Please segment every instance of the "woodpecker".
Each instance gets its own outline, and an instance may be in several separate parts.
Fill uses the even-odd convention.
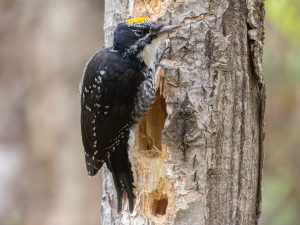
[[[156,87],[154,73],[155,75],[155,60],[157,51],[160,41],[166,38],[168,32],[172,31],[178,27],[177,25],[166,25],[143,17],[129,19],[118,25],[114,32],[113,46],[105,48],[96,53],[87,63],[84,71],[80,87],[81,99],[81,128],[82,138],[85,154],[86,167],[89,175],[95,176],[104,163],[112,174],[113,180],[116,190],[118,202],[118,211],[122,210],[122,197],[125,192],[128,199],[130,212],[132,212],[134,207],[134,179],[131,162],[129,156],[134,140],[134,130],[138,121],[144,114],[148,112],[155,99]]]

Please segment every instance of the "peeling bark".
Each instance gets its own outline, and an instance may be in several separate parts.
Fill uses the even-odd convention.
[[[158,71],[158,89],[155,103],[150,112],[140,121],[136,134],[136,141],[132,154],[134,161],[136,189],[136,208],[131,215],[126,202],[121,215],[116,212],[116,196],[108,170],[103,168],[104,184],[104,195],[102,201],[102,224],[165,224],[252,225],[257,224],[260,215],[262,166],[263,158],[263,128],[265,101],[265,89],[262,70],[262,58],[264,31],[263,25],[264,15],[263,0],[249,0],[245,1],[231,0],[225,1],[191,0],[187,1],[177,0],[115,0],[107,1],[105,12],[105,44],[111,46],[113,30],[117,24],[130,16],[145,16],[162,21],[182,25],[177,31],[169,35],[168,41],[162,45],[161,50],[167,45],[172,48],[162,60],[168,69]]]

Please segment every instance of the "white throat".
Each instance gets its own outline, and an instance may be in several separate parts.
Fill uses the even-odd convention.
[[[159,37],[153,40],[152,40],[151,44],[148,45],[144,47],[144,48],[137,56],[139,59],[145,63],[147,67],[154,67],[154,64],[158,47],[160,43],[161,39],[163,39],[163,37]]]

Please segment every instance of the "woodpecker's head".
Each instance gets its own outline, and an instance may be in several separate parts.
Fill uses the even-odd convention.
[[[151,64],[154,59],[159,43],[162,39],[166,38],[166,34],[175,29],[179,27],[176,25],[169,25],[161,24],[147,18],[143,17],[139,17],[135,18],[129,19],[123,23],[119,23],[114,33],[114,44],[113,42],[114,49],[122,53],[126,56],[129,55],[134,55],[138,57],[142,60],[147,64]]]

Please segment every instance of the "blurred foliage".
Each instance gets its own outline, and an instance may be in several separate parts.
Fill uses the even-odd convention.
[[[300,67],[300,56],[299,52],[300,48],[300,4],[300,0],[266,0],[265,4],[266,8],[266,20],[270,27],[271,25],[271,33],[270,39],[273,38],[277,40],[279,35],[280,40],[277,46],[273,46],[283,50],[276,53],[268,51],[270,46],[274,43],[274,40],[269,40],[266,42],[265,55],[265,67],[274,70],[272,73],[267,73],[267,79],[269,78],[268,75],[273,76],[277,74],[274,71],[278,71],[278,67],[282,67],[283,63],[286,70],[287,79],[293,84],[295,81],[300,83],[300,73],[299,75]],[[272,68],[267,64],[272,63]]]
[[[300,171],[300,140],[299,136],[300,130],[300,28],[300,0],[265,0],[266,12],[266,24],[265,22],[266,34],[264,60],[264,70],[267,87],[266,131],[265,150],[265,159],[263,189],[263,213],[260,222],[261,225],[298,225],[300,220],[300,175],[298,171]]]
[[[298,0],[267,0],[265,1],[267,13],[267,19],[271,21],[292,43],[297,45],[300,46],[300,31],[299,27],[300,21],[300,1]]]

